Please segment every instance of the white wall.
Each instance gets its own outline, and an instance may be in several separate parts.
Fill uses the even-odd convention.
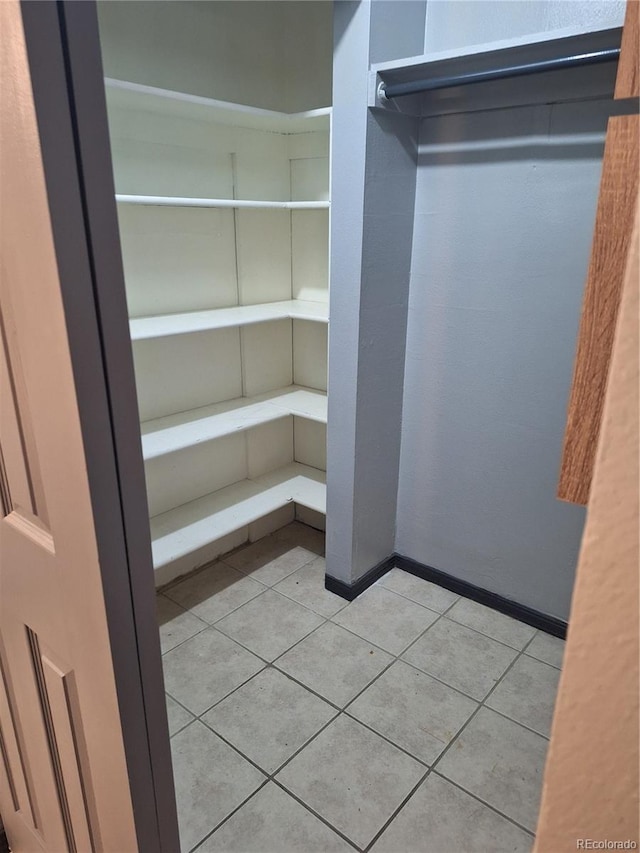
[[[126,2],[103,1],[98,4],[104,67],[106,76],[271,109],[292,111],[330,105],[331,83],[332,4],[326,0],[319,2],[273,2],[246,0],[130,0]]]
[[[624,16],[625,0],[428,0],[424,53],[487,43],[503,39],[549,32],[570,27],[586,31],[622,26]]]

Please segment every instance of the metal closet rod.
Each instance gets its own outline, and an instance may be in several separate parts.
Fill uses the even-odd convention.
[[[446,76],[429,78],[401,83],[381,84],[379,90],[381,97],[389,99],[424,92],[500,79],[525,76],[537,73],[603,63],[619,59],[620,47],[614,47],[583,53],[515,65],[494,68],[482,71]]]

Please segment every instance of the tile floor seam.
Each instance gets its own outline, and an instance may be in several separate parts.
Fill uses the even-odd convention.
[[[396,566],[391,569],[371,586],[373,587],[379,584],[380,588],[386,589],[407,600],[417,604],[440,615],[442,615],[453,607],[462,596],[456,593],[450,593],[457,596],[456,600],[449,605],[444,611],[439,611],[434,608],[420,602],[408,595],[386,586],[382,583],[380,583],[389,573],[395,569],[404,572],[404,570]],[[424,580],[416,576],[410,575],[418,580]],[[424,582],[429,583],[431,582],[425,580]],[[442,589],[447,589],[443,587],[438,587]]]
[[[346,631],[353,636],[392,657],[396,657],[395,653],[383,648],[383,647],[356,633],[352,630],[337,622],[333,622],[333,617],[330,617],[326,620],[333,625]],[[339,611],[340,613],[344,611]]]
[[[226,638],[234,642],[246,651],[258,658],[264,665],[259,671],[253,674],[223,697],[219,699],[199,715],[191,711],[175,699],[175,696],[165,689],[165,693],[169,696],[197,719],[210,711],[223,701],[228,698],[254,678],[268,668],[274,668],[279,673],[287,677],[295,683],[329,704],[337,710],[342,711],[342,707],[338,706],[326,697],[321,695],[311,688],[299,681],[288,673],[276,666],[276,662],[285,654],[311,635],[316,630],[324,625],[327,620],[315,628],[308,634],[303,637],[286,651],[273,661],[267,661],[247,647],[220,631],[218,632]]]
[[[426,768],[431,770],[431,765],[423,759],[418,757],[405,748],[401,746],[397,743],[371,726],[370,724],[359,719],[345,709],[341,713],[382,739],[398,750],[404,753],[409,757],[416,761]],[[445,742],[434,736],[433,737],[444,745]]]
[[[550,736],[542,733],[532,728],[528,725],[510,716],[504,712],[487,705],[486,708],[507,720],[518,725],[532,733],[541,737],[548,742],[550,741]]]
[[[426,769],[420,781],[407,797],[407,801],[428,774],[432,767],[425,762],[358,719],[347,713],[342,709],[336,707],[337,713],[331,718],[286,760],[271,773],[266,771],[240,749],[218,732],[213,726],[203,719],[198,718],[205,726],[250,763],[271,781],[275,782],[316,816],[321,818],[331,829],[341,835],[343,834],[325,818],[318,814],[314,810],[276,779],[277,775],[306,748],[327,728],[341,716],[345,716],[402,752]],[[360,848],[353,842],[349,842],[362,852],[369,847]]]
[[[204,628],[201,629],[194,634],[184,640],[180,642],[175,646],[161,653],[162,658],[180,647],[190,640],[201,634],[208,629],[213,626],[206,624]],[[191,611],[187,611],[185,612],[191,613]]]
[[[182,575],[180,575],[161,587],[156,589],[156,594],[163,595],[173,601],[170,597],[166,595],[166,591],[170,591],[183,583],[192,579],[203,573],[212,569],[219,563],[224,563],[226,568],[230,568],[242,574],[238,569],[226,563],[222,557],[217,557],[204,565],[196,568]],[[265,586],[262,582],[258,581],[261,585]]]
[[[220,822],[201,839],[197,843],[196,845],[189,849],[188,853],[194,853],[225,823],[245,805],[261,790],[270,782],[268,778],[261,783],[259,787],[250,794]]]
[[[200,719],[201,723],[259,771],[263,775],[267,777],[261,788],[270,781],[274,783],[311,813],[318,818],[334,832],[347,841],[358,850],[363,851],[358,846],[333,825],[324,817],[313,809],[279,781],[276,777],[294,758],[310,745],[312,741],[341,716],[343,711],[339,710],[328,721],[288,758],[271,773],[266,771],[247,755],[204,720]],[[201,844],[235,813],[237,809],[231,813],[213,830],[197,844]],[[244,802],[244,804],[260,789],[256,789]]]
[[[266,585],[261,581],[257,581],[270,588],[274,588],[276,584],[289,577],[294,573],[307,565],[317,559],[320,555],[314,553],[312,557],[304,563],[298,566],[290,572],[281,578],[274,584],[270,586]],[[247,577],[257,580],[256,578],[252,577],[252,574],[244,571],[244,570],[227,563],[225,559],[220,559],[219,562],[223,562],[226,566],[231,568]],[[299,547],[312,553],[310,550],[301,545],[297,546],[294,545],[293,547]]]
[[[538,630],[534,628],[534,633],[532,637],[527,640],[522,648],[519,648],[496,638],[453,617],[449,617],[453,622],[474,631],[479,634],[502,644],[520,653],[529,645],[536,635]],[[491,612],[496,613],[521,625],[526,625],[531,628],[533,627],[522,621],[509,616],[494,608],[490,608],[486,605],[480,605],[488,608]],[[481,604],[465,596],[460,596],[458,600],[470,601],[474,603]]]
[[[220,558],[164,587],[169,590],[191,577],[212,568],[219,563],[252,580],[264,588],[211,624],[162,592],[158,593],[182,611],[193,615],[204,624],[201,629],[166,652],[163,657],[211,628],[257,658],[263,665],[260,669],[200,714],[195,714],[168,692],[168,697],[193,718],[173,733],[172,737],[182,732],[195,721],[199,721],[232,750],[260,773],[264,779],[258,787],[189,850],[193,853],[271,781],[288,796],[319,820],[353,849],[367,853],[393,823],[432,772],[531,838],[535,838],[535,832],[519,823],[479,796],[448,777],[438,768],[453,744],[458,742],[483,707],[520,728],[548,742],[549,737],[503,712],[486,704],[522,657],[544,664],[559,672],[561,667],[528,653],[529,648],[542,631],[538,628],[520,649],[448,615],[464,596],[458,596],[442,613],[405,594],[380,584],[380,588],[433,614],[436,618],[403,649],[396,653],[390,651],[335,621],[351,602],[346,602],[340,610],[328,616],[277,589],[277,585],[302,570],[323,555],[314,554],[311,558],[269,586]],[[275,778],[320,735],[342,716],[360,726],[410,758],[426,771],[369,842],[362,848]],[[329,706],[333,712],[329,719],[290,756],[271,773],[267,773],[258,764],[202,718],[212,710],[269,668]],[[458,694],[475,703],[475,708],[448,743],[435,739],[444,745],[442,752],[429,764],[355,716],[350,709],[359,698],[398,661]],[[342,707],[280,668],[278,661],[328,623],[389,656],[390,661]],[[444,617],[460,626],[515,652],[515,656],[483,698],[477,699],[438,677],[403,659],[404,655]],[[309,611],[322,621],[275,658],[270,661],[216,627],[219,622],[252,601],[256,601],[269,588],[284,599]],[[230,554],[251,546],[250,542]],[[305,547],[292,541],[290,547]]]
[[[392,657],[392,660],[369,682],[355,695],[340,710],[344,712],[366,691],[383,675],[397,662],[407,663],[401,659],[401,655],[404,655],[406,651],[426,633],[429,629],[435,625],[444,614],[444,613],[438,615],[438,618],[432,623],[413,641],[409,645],[409,646],[397,655],[394,654],[385,650],[380,647],[372,643],[370,644],[374,646]],[[345,627],[344,629],[353,635],[366,642],[370,642],[369,641],[350,631]],[[453,690],[457,689],[450,686],[451,685],[441,682],[445,686]],[[412,667],[423,674],[429,675],[416,667]],[[347,715],[352,719],[354,719],[351,713]],[[413,759],[417,757],[414,756],[409,753]],[[344,626],[338,625],[339,628]],[[379,735],[379,732],[375,732],[375,733]],[[454,602],[451,606],[452,606],[456,603]],[[360,720],[357,721],[362,724]],[[336,622],[331,624],[337,624]],[[472,698],[471,696],[466,698]],[[474,699],[473,701],[478,702]],[[330,619],[326,621],[331,621]]]
[[[218,618],[213,622],[208,622],[200,616],[191,608],[187,608],[186,611],[197,618],[206,623],[208,627],[215,627],[215,625],[223,619],[240,609],[244,605],[256,600],[258,598],[271,588],[261,584],[264,588],[257,593],[252,597],[242,602],[242,603],[230,610],[222,616]],[[217,592],[221,592],[225,590],[220,590]],[[182,607],[176,601],[175,603]],[[213,593],[215,596],[217,593]]]
[[[414,795],[420,787],[426,780],[432,771],[430,766],[417,783],[394,811],[391,816],[383,826],[367,845],[363,849],[363,853],[367,853],[392,823]]]
[[[292,649],[309,636],[313,633],[319,628],[323,626],[328,619],[319,615],[314,613],[314,615],[319,616],[319,618],[323,619],[323,622],[316,626],[307,633],[288,648],[271,661],[270,661],[263,657],[255,651],[251,649],[247,646],[242,643],[237,639],[227,634],[219,628],[216,628],[220,634],[236,643],[244,649],[260,659],[267,665],[272,664],[285,654]],[[251,602],[245,602],[246,604]],[[209,627],[215,627],[214,625]],[[307,610],[309,608],[304,608]],[[290,601],[289,599],[286,600]]]
[[[557,666],[554,664],[534,656],[534,655],[524,652],[524,656],[532,660],[536,661],[540,663],[544,663],[561,673],[562,667]]]
[[[441,678],[425,670],[421,669],[416,664],[399,657],[398,662],[405,664],[423,675],[425,675],[437,682],[478,704],[481,700],[460,689],[459,687],[455,687]]]
[[[174,695],[165,690],[167,694],[197,719],[207,713],[254,678],[259,674],[264,671],[268,664],[266,664],[257,672],[253,673],[241,683],[236,686],[228,693],[216,701],[199,714],[191,710],[176,699]]]
[[[317,733],[313,735],[288,758],[278,766],[276,770],[272,772],[267,771],[258,765],[256,761],[243,751],[236,745],[214,728],[212,724],[203,719],[199,719],[201,723],[222,740],[243,758],[251,764],[270,780],[293,758],[308,745]],[[323,729],[339,716],[339,711],[325,724],[323,724]]]
[[[363,848],[359,847],[355,842],[350,839],[340,830],[335,827],[324,817],[313,809],[295,794],[287,788],[278,780],[274,778],[272,781],[285,793],[295,801],[320,820],[334,832],[338,835],[352,847],[360,853],[363,853]]]
[[[424,609],[436,614],[437,618],[431,623],[413,640],[401,651],[398,654],[388,650],[364,637],[356,633],[352,630],[337,622],[333,622],[333,617],[330,617],[326,620],[339,627],[347,631],[354,636],[370,644],[389,655],[391,655],[395,660],[399,660],[414,644],[448,612],[449,608],[441,613],[433,611],[428,608],[424,607]],[[393,593],[402,599],[404,597],[395,593]],[[410,599],[405,599],[413,603],[417,603]],[[456,602],[454,602],[450,607],[454,606]],[[393,592],[392,590],[388,590],[389,592]],[[338,612],[342,613],[344,609],[343,610]]]
[[[472,792],[448,777],[444,772],[438,770],[438,766],[448,752],[459,739],[472,721],[478,714],[482,708],[492,711],[494,710],[485,705],[486,700],[491,696],[506,675],[513,667],[518,659],[523,655],[523,650],[516,655],[503,674],[497,681],[447,746],[434,762],[431,769],[447,781],[454,784],[466,793],[472,796],[484,805],[488,806],[510,822],[522,829],[524,827],[512,818],[501,812],[477,794]],[[515,721],[505,718],[517,725],[521,725]],[[530,835],[532,830],[526,830]]]
[[[347,607],[350,602],[346,602],[342,607],[330,616],[326,616],[325,614],[320,612],[305,604],[301,601],[292,597],[285,592],[277,589],[277,585],[272,588],[273,590],[289,600],[306,608],[316,615],[328,620],[339,613]],[[291,577],[291,575],[281,579],[286,580]],[[299,571],[306,566],[302,566],[298,571]],[[341,598],[340,596],[336,596],[337,598]],[[280,584],[281,580],[277,583]]]
[[[436,768],[431,768],[433,774],[444,780],[458,789],[468,796],[472,798],[498,815],[502,818],[526,833],[530,838],[535,839],[535,833],[526,827],[507,815],[491,804],[486,802],[476,794],[466,789],[457,782],[444,775],[442,771],[438,771]]]

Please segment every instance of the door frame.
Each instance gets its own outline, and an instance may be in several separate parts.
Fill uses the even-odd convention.
[[[53,233],[84,442],[122,730],[139,850],[171,853],[180,850],[157,617],[148,512],[135,381],[113,179],[96,5],[94,0],[20,0]],[[90,279],[92,288],[81,285]]]

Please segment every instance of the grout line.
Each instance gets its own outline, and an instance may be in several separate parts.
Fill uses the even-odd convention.
[[[317,812],[301,799],[293,792],[287,788],[278,780],[274,778],[272,781],[285,793],[302,806],[317,818],[336,834],[346,841],[350,846],[359,851],[363,850],[352,840],[341,831],[334,826],[325,818],[321,814]]]
[[[514,646],[507,642],[494,637],[477,628],[471,626],[466,623],[462,622],[454,617],[450,617],[451,620],[464,627],[468,628],[485,637],[517,651],[520,653],[529,645],[536,635],[539,629],[533,628],[534,633],[529,639],[525,641],[524,646],[520,647]],[[497,611],[492,611],[496,614],[519,624],[527,624],[522,622]],[[473,601],[470,599],[466,599],[463,595],[458,598],[468,601]],[[472,603],[479,604],[478,602],[474,602]],[[479,605],[484,607],[486,605]],[[527,627],[532,628],[532,626],[528,626]]]
[[[311,743],[314,739],[337,719],[341,715],[340,709],[308,739],[290,756],[273,771],[269,772],[260,766],[239,748],[202,719],[198,718],[201,723],[259,771],[263,775],[267,777],[262,787],[269,782],[274,782],[286,793],[313,814],[332,830],[353,846],[353,842],[348,839],[341,831],[337,829],[325,818],[314,810],[294,793],[288,790],[276,777],[291,761]],[[221,822],[209,835],[214,832],[235,813],[236,809]]]
[[[423,776],[419,780],[417,784],[411,789],[409,793],[402,801],[398,807],[394,810],[389,818],[378,832],[374,836],[364,849],[364,851],[368,851],[377,841],[380,837],[393,822],[398,815],[420,787],[426,780],[432,771],[430,767]]]
[[[208,838],[212,835],[237,812],[264,787],[268,784],[269,780],[265,779],[261,784],[222,820],[210,831],[201,839],[197,843],[194,847],[190,848],[189,853],[195,853]]]
[[[431,769],[431,764],[424,759],[418,757],[394,741],[384,734],[374,728],[368,723],[359,719],[346,709],[344,709],[341,714],[347,717],[352,721],[357,723],[389,744],[393,747],[406,755],[426,769]],[[444,742],[434,736],[433,737],[445,746]]]
[[[441,771],[432,768],[432,773],[458,789],[465,794],[489,809],[502,818],[524,832],[532,838],[535,838],[535,833],[514,819],[501,811],[493,805],[483,800],[476,794],[464,788],[457,782],[444,775]]]
[[[295,600],[291,599],[283,593],[278,593],[287,599],[304,607],[323,621],[272,661],[267,661],[231,637],[227,638],[232,640],[265,663],[263,668],[215,703],[200,715],[195,715],[171,695],[167,694],[195,718],[173,734],[178,734],[194,721],[198,720],[262,773],[267,773],[250,758],[205,722],[202,717],[266,669],[271,668],[314,696],[326,703],[336,712],[333,716],[281,765],[271,774],[267,774],[267,780],[247,798],[196,845],[198,847],[263,787],[271,780],[307,810],[315,816],[352,846],[361,851],[368,851],[378,839],[386,830],[418,789],[433,771],[439,776],[526,833],[531,837],[535,837],[531,831],[474,793],[465,789],[458,783],[450,779],[436,768],[453,744],[458,741],[467,727],[483,707],[487,708],[502,717],[548,741],[548,737],[520,722],[495,709],[489,707],[486,703],[517,662],[525,653],[539,632],[538,631],[527,641],[522,649],[516,649],[509,645],[461,623],[457,623],[508,648],[517,653],[513,659],[483,699],[479,700],[469,695],[403,659],[402,656],[430,630],[439,620],[447,615],[461,597],[460,595],[448,608],[437,614],[437,618],[428,626],[405,648],[397,654],[380,647],[333,620],[341,612],[349,605],[328,618]],[[426,768],[425,773],[370,842],[363,848],[359,847],[321,815],[317,813],[308,805],[275,778],[283,769],[307,747],[329,726],[341,716],[345,716],[382,739]],[[367,690],[397,661],[404,663],[460,694],[473,701],[477,706],[464,723],[431,765],[417,757],[353,715],[348,709]],[[370,681],[342,707],[314,690],[277,666],[277,662],[296,646],[304,641],[316,631],[328,623],[332,624],[346,631],[358,639],[378,649],[391,657],[389,663]],[[431,612],[437,613],[426,606],[388,588],[382,587],[401,598],[423,607]],[[232,611],[228,615],[251,601],[255,600],[269,588],[277,592],[275,583],[272,587],[267,587],[251,599]],[[277,583],[291,576],[317,558],[315,554],[313,558],[281,579]],[[232,566],[237,571],[247,577],[251,576]],[[214,627],[216,623],[205,625],[204,631],[208,627]],[[295,543],[291,541],[291,547],[296,547]],[[194,612],[181,608],[187,612]],[[224,631],[219,632],[225,636]]]
[[[471,722],[478,714],[482,708],[486,708],[492,711],[494,710],[485,705],[486,702],[511,670],[522,655],[524,651],[520,651],[506,669],[455,736],[450,742],[437,759],[432,766],[432,770],[470,795],[480,802],[487,806],[515,825],[531,834],[531,830],[527,829],[515,820],[503,813],[476,794],[450,779],[443,772],[438,770],[438,766],[449,750],[461,737]],[[505,718],[519,725],[521,725],[515,721]]]

